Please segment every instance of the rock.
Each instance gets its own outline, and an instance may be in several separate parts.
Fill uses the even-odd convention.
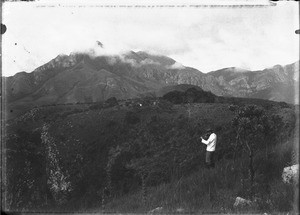
[[[240,197],[237,197],[233,206],[233,207],[237,208],[235,207],[241,207],[248,206],[252,205],[252,201],[244,199]]]
[[[148,212],[149,213],[161,213],[163,209],[163,207],[158,207]]]
[[[290,167],[285,167],[283,170],[282,176],[284,184],[285,183],[298,183],[299,166],[299,164],[295,164],[297,165],[288,166]]]

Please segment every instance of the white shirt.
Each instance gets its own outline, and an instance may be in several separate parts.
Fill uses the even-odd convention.
[[[207,146],[206,151],[211,151],[209,152],[215,151],[217,139],[217,135],[214,133],[213,133],[209,136],[208,140],[202,139],[202,143],[206,144]]]

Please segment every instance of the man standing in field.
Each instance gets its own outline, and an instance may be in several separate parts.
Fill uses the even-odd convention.
[[[208,136],[209,136],[207,140],[205,140],[202,136],[201,138],[201,142],[207,145],[206,151],[206,155],[205,162],[207,167],[210,168],[214,168],[215,165],[214,160],[214,154],[216,147],[217,140],[217,136],[214,132],[213,129],[209,128],[211,129],[207,129]]]

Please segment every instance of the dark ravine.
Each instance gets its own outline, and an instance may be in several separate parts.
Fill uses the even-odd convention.
[[[161,92],[167,87],[183,84],[194,85],[199,87],[206,91],[210,91],[216,95],[221,96],[227,96],[266,99],[276,101],[283,101],[289,103],[297,103],[295,93],[295,87],[299,85],[299,81],[294,78],[294,74],[299,71],[299,62],[284,66],[277,65],[273,67],[259,71],[249,71],[236,68],[227,68],[211,72],[205,74],[196,69],[189,67],[185,67],[169,57],[150,54],[146,52],[135,52],[131,51],[121,56],[93,56],[81,53],[73,53],[69,55],[60,55],[49,62],[36,69],[31,73],[21,72],[13,76],[3,78],[5,87],[6,99],[9,108],[27,106],[60,103],[93,102],[102,101],[112,97],[119,99],[124,99],[138,97],[146,94],[160,96]]]

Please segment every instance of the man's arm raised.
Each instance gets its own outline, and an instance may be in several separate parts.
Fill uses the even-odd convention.
[[[209,140],[206,140],[201,137],[202,143],[206,144],[207,145],[211,142],[216,138],[216,135],[215,134],[211,134],[208,139]]]

